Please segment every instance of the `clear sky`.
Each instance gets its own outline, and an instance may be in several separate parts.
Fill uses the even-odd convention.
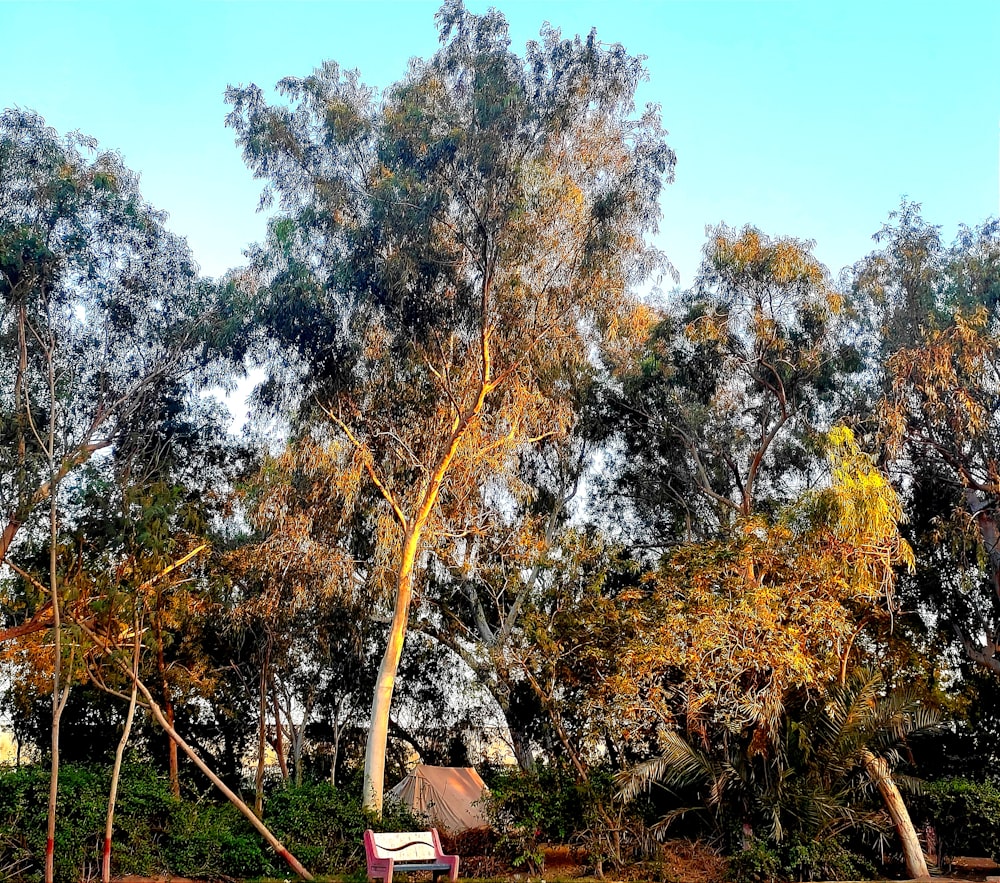
[[[924,204],[924,216],[951,237],[959,223],[976,224],[998,213],[998,125],[1000,121],[1000,1],[865,0],[607,0],[595,2],[501,0],[517,48],[536,35],[545,19],[571,35],[596,27],[600,38],[648,57],[649,78],[639,100],[659,103],[678,159],[676,181],[664,194],[660,243],[689,285],[696,269],[706,224],[755,225],[767,232],[814,239],[817,254],[834,274],[872,249],[871,237],[904,195]],[[259,188],[246,171],[225,120],[225,85],[253,82],[267,90],[285,75],[306,75],[325,58],[359,69],[367,83],[385,88],[403,74],[408,57],[434,52],[436,0],[319,0],[186,2],[69,0],[0,0],[0,105],[33,108],[59,131],[79,129],[122,153],[141,178],[145,198],[171,215],[170,227],[187,237],[204,272],[213,276],[241,263],[242,248],[263,235],[264,219],[255,212]],[[466,0],[472,11],[484,11],[486,2]]]

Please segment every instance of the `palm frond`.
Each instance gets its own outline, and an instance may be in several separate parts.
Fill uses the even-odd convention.
[[[704,807],[695,806],[693,807],[686,807],[676,808],[666,813],[652,825],[650,830],[658,841],[662,841],[665,837],[672,822],[679,818],[684,817],[687,813],[702,812],[706,811]]]
[[[629,770],[624,770],[615,776],[619,799],[632,800],[641,792],[656,784],[669,788],[687,785],[699,781],[714,782],[715,776],[711,761],[703,754],[695,749],[676,732],[669,732],[663,738],[663,749],[660,755],[643,762]]]

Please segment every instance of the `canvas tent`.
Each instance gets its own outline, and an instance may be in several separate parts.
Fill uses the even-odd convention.
[[[418,813],[426,815],[435,826],[454,833],[488,825],[481,806],[477,805],[486,790],[483,780],[473,768],[427,766],[419,764],[390,791],[398,800]]]

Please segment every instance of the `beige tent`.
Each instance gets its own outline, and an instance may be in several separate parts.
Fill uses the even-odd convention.
[[[474,768],[441,767],[418,764],[391,792],[396,798],[416,812],[426,815],[434,825],[453,833],[475,828],[489,826],[482,809],[476,802],[481,800],[486,790],[483,781]]]

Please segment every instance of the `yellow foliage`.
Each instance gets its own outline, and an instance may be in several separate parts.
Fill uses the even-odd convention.
[[[912,566],[912,551],[899,534],[900,504],[890,485],[868,456],[859,450],[850,430],[840,426],[829,434],[830,484],[826,491],[808,496],[772,524],[761,518],[745,518],[726,541],[686,544],[673,552],[660,570],[648,577],[649,598],[632,609],[634,636],[622,653],[623,675],[617,687],[631,700],[626,713],[645,716],[651,710],[664,722],[673,726],[679,714],[689,728],[697,729],[708,718],[734,731],[753,729],[773,737],[786,696],[793,691],[821,691],[839,675],[862,616],[890,604],[895,566]]]

